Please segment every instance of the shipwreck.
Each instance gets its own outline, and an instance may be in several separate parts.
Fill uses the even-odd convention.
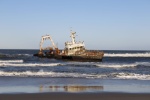
[[[104,53],[103,51],[95,50],[86,50],[84,42],[76,42],[75,37],[76,32],[72,32],[71,30],[71,36],[70,36],[72,41],[70,42],[65,42],[65,46],[64,50],[62,50],[58,49],[58,48],[53,41],[53,40],[50,35],[42,36],[40,44],[40,49],[38,53],[37,53],[33,55],[39,57],[44,58],[56,59],[60,60],[75,61],[79,61],[94,62],[98,62],[102,61],[102,60]],[[42,46],[45,40],[47,40],[48,39],[51,41],[52,45],[53,46],[47,46],[49,47],[43,48]],[[46,52],[44,52],[44,50],[49,50]]]

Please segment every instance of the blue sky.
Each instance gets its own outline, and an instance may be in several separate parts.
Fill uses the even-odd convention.
[[[57,45],[58,43],[58,47],[62,49],[64,48],[64,42],[70,41],[70,27],[77,32],[77,40],[84,41],[87,49],[113,50],[150,50],[150,0],[0,0],[0,49],[38,49],[40,40],[42,35],[50,34]]]

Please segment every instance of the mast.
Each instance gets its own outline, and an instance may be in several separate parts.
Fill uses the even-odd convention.
[[[71,32],[71,34],[72,44],[75,44],[75,36],[76,32]]]

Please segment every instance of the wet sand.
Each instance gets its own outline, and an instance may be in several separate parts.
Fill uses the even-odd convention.
[[[148,94],[141,93],[143,94],[139,93],[31,93],[27,94],[0,94],[0,100],[150,100],[150,96],[149,92]]]

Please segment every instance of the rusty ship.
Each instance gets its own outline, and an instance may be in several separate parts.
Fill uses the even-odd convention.
[[[44,58],[56,59],[60,60],[73,61],[77,61],[94,62],[98,62],[102,61],[102,60],[104,53],[103,51],[95,50],[86,50],[84,42],[76,42],[75,37],[76,32],[72,32],[71,30],[71,42],[65,42],[65,46],[64,50],[59,50],[58,48],[53,41],[53,40],[50,35],[42,36],[40,44],[40,49],[38,53],[37,53],[33,55],[39,57]],[[44,48],[42,46],[45,40],[46,40],[49,39],[51,41],[52,45],[53,46],[51,46]],[[44,50],[47,50],[47,52],[44,52]]]

